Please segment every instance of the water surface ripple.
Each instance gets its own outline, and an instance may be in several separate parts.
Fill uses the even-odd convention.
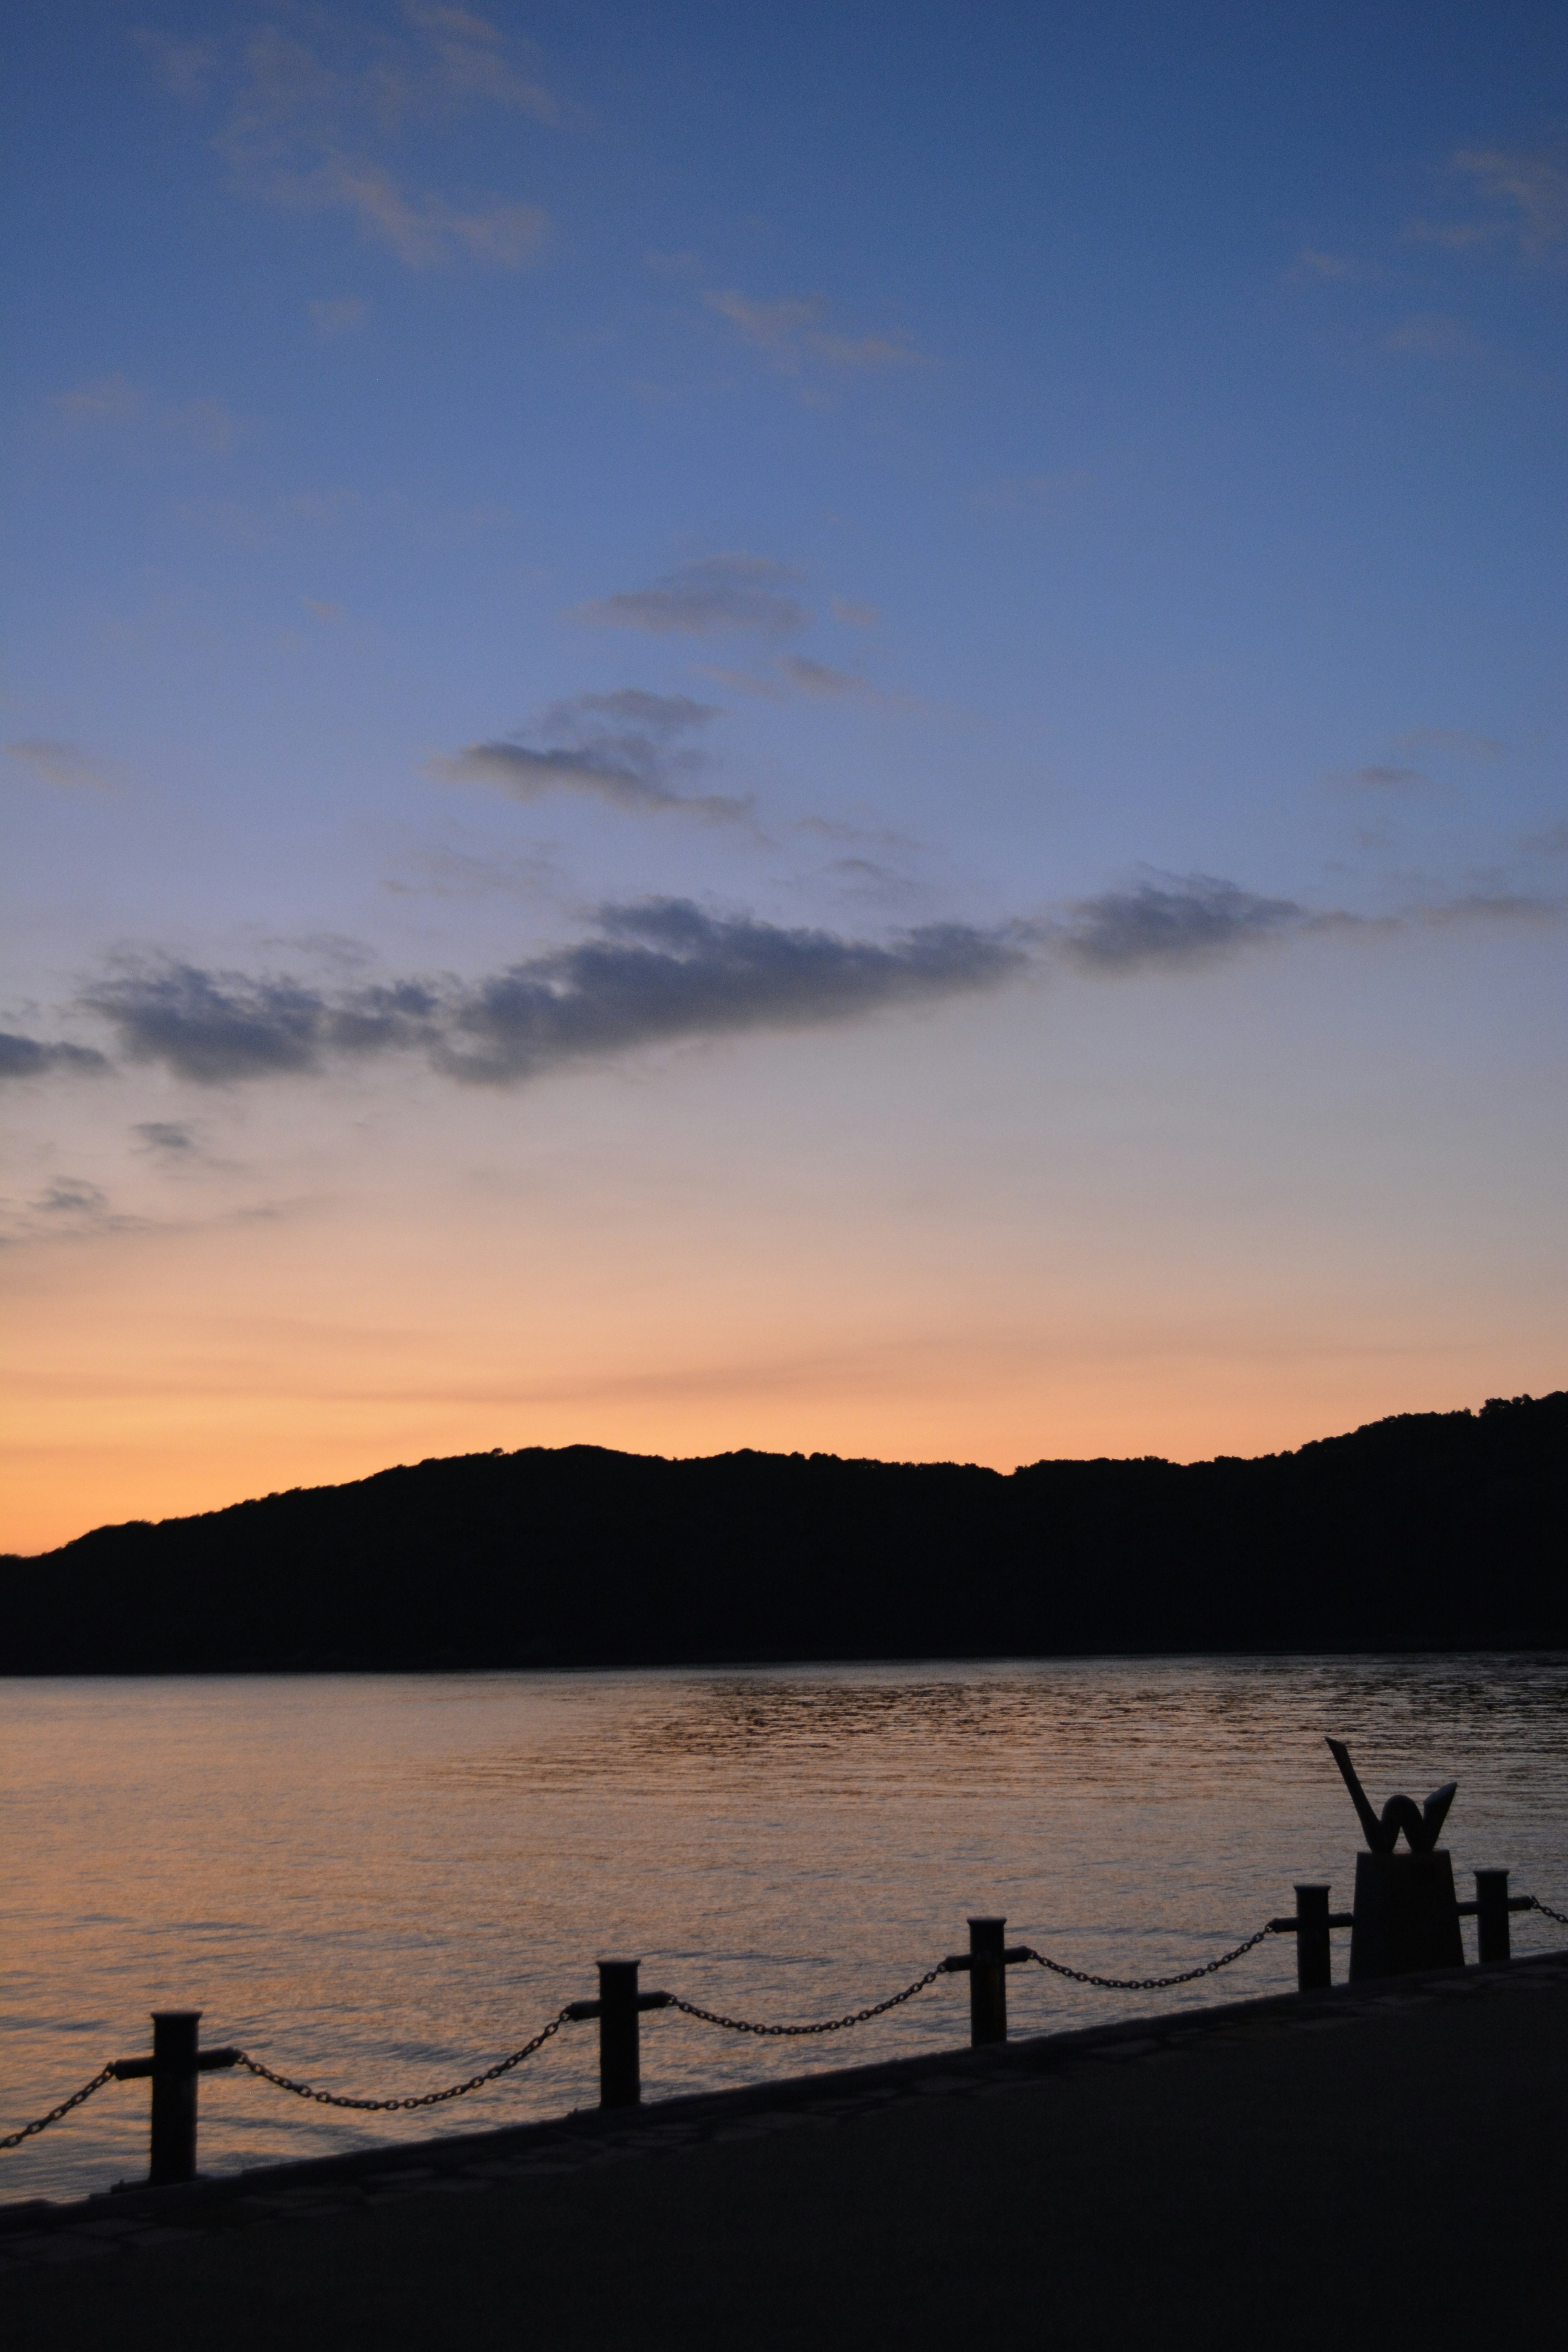
[[[1327,1879],[1348,1906],[1358,1830],[1322,1736],[1346,1737],[1374,1797],[1460,1781],[1447,1835],[1458,1872],[1506,1864],[1516,1885],[1568,1909],[1568,1656],[1354,1660],[1131,1660],[605,1673],[12,1681],[0,1685],[6,2053],[0,2131],[43,2112],[112,2057],[146,2049],[153,2007],[202,2007],[204,2040],[238,2042],[282,2071],[368,2096],[434,2088],[487,2065],[594,1984],[596,1955],[642,1955],[645,1984],[748,2017],[806,2021],[876,2001],[964,1943],[967,1914],[1005,1914],[1011,1936],[1104,1975],[1148,1976],[1197,1964],[1290,1906],[1294,1879]],[[576,2026],[491,2090],[410,2119],[332,2116],[237,2074],[206,2077],[200,2095],[204,2171],[560,2113],[596,2098],[595,2029]],[[968,2032],[963,1980],[952,1979],[855,2034],[781,2045],[726,2035],[666,2013],[644,2023],[647,2096],[960,2044]],[[147,2091],[112,2084],[69,2120],[0,2162],[0,2198],[76,2195],[145,2171]],[[1215,1980],[1162,1997],[1098,1994],[1017,1969],[1009,1977],[1015,2030],[1037,2031],[1290,1985],[1294,1948],[1276,1938]],[[1556,1931],[1521,1920],[1519,1948],[1544,1946]]]

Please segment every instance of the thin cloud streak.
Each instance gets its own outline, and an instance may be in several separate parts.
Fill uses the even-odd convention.
[[[627,627],[658,635],[751,631],[775,635],[793,634],[805,625],[810,614],[786,591],[799,580],[796,571],[771,559],[732,551],[690,562],[662,576],[646,589],[620,593],[579,605],[576,616],[593,625]]]
[[[8,741],[4,747],[7,756],[31,770],[42,782],[61,790],[113,790],[113,782],[106,769],[70,743],[54,739],[26,738]]]
[[[1137,970],[1200,968],[1247,950],[1304,936],[1384,936],[1426,927],[1482,922],[1557,924],[1568,914],[1568,899],[1479,889],[1446,900],[1410,905],[1384,915],[1310,908],[1295,899],[1262,897],[1220,877],[1196,874],[1164,877],[1071,904],[1067,923],[1043,931],[1072,961],[1091,971],[1109,974]]]
[[[734,289],[710,289],[701,297],[706,306],[726,320],[747,344],[782,373],[797,376],[811,361],[861,373],[899,367],[931,365],[929,360],[903,338],[870,333],[846,335],[827,326],[831,306],[820,296],[758,301]]]
[[[1508,746],[1497,738],[1473,731],[1432,726],[1416,726],[1391,739],[1393,750],[1403,754],[1426,751],[1433,751],[1489,763],[1503,761],[1508,755]]]
[[[1495,149],[1459,150],[1453,157],[1453,169],[1467,178],[1477,195],[1490,208],[1488,216],[1452,221],[1414,220],[1405,233],[1412,241],[1435,245],[1457,253],[1500,246],[1511,247],[1519,258],[1538,264],[1562,262],[1568,241],[1568,172],[1561,152]]]
[[[53,414],[65,432],[79,444],[104,436],[130,433],[170,444],[177,444],[200,456],[226,456],[246,431],[246,422],[216,398],[202,397],[182,404],[165,404],[120,373],[68,388],[52,398]]]
[[[747,817],[752,804],[743,798],[679,789],[704,765],[704,755],[684,739],[706,728],[718,714],[715,708],[684,696],[666,696],[634,688],[604,694],[589,693],[553,706],[543,714],[537,731],[548,740],[531,744],[521,739],[478,742],[431,761],[431,772],[449,781],[487,782],[526,803],[555,791],[596,797],[623,809],[647,814],[678,813],[718,822]]]
[[[844,699],[847,698],[879,699],[877,690],[868,681],[858,675],[843,671],[810,657],[791,656],[784,658],[779,666],[797,690],[813,698]]]

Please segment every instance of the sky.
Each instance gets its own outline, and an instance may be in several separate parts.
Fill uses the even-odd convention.
[[[398,0],[11,0],[5,85],[7,571],[0,766],[5,904],[0,991],[5,1548],[35,1552],[105,1521],[163,1517],[447,1453],[583,1442],[688,1456],[740,1446],[980,1462],[1274,1451],[1391,1413],[1564,1386],[1568,827],[1563,585],[1568,436],[1568,15],[1531,0],[1072,5]]]

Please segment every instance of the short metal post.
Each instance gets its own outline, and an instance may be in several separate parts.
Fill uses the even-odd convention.
[[[601,2105],[606,2107],[633,2106],[640,2103],[638,1960],[601,1960],[597,1963],[600,1990],[599,1999]]]
[[[971,2041],[973,2048],[1007,2041],[1006,1985],[1005,1950],[1005,1918],[971,1917],[968,1922],[970,1936]]]
[[[1509,1872],[1505,1869],[1487,1869],[1475,1872],[1479,1962],[1482,1964],[1507,1963],[1510,1960],[1510,1930],[1508,1890]]]
[[[153,2033],[152,2080],[150,2185],[164,2185],[194,2179],[196,2168],[198,2038],[200,2011],[153,2011]]]
[[[1327,1885],[1296,1885],[1297,1906],[1296,1922],[1299,1990],[1303,1993],[1331,1987],[1331,1970],[1329,1904],[1331,1889]]]

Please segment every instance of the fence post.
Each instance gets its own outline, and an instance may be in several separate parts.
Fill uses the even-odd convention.
[[[1475,1872],[1479,1962],[1482,1964],[1509,1962],[1511,1958],[1510,1912],[1508,1891],[1509,1872],[1505,1869],[1487,1869]]]
[[[599,1981],[600,2062],[601,2105],[608,2108],[640,2104],[638,1960],[602,1959],[597,1963]]]
[[[1329,1905],[1331,1889],[1327,1885],[1296,1885],[1297,1906],[1296,1922],[1299,1990],[1301,1993],[1330,1988],[1331,1981],[1331,1966]]]
[[[970,1935],[970,1970],[971,2040],[973,2048],[1007,2041],[1007,2022],[1005,1943],[1005,1918],[971,1917],[968,1921]]]
[[[198,2031],[201,2011],[153,2011],[153,2041],[152,2069],[150,2185],[164,2185],[194,2179],[196,2168]]]

